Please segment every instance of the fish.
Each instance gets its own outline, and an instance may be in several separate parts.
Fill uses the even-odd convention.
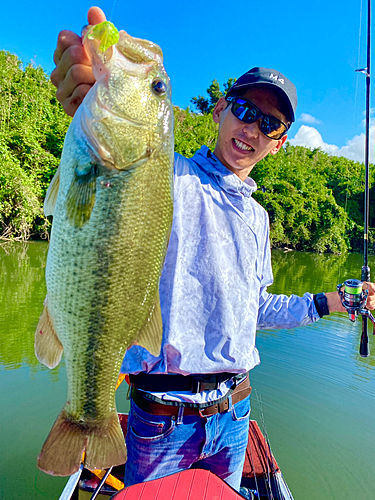
[[[102,23],[87,29],[83,43],[91,59],[96,83],[90,90],[75,114],[66,135],[59,167],[47,191],[43,212],[53,218],[45,275],[47,292],[44,308],[35,333],[35,353],[39,361],[51,369],[57,366],[64,352],[68,386],[67,402],[58,416],[41,450],[37,463],[40,469],[51,475],[68,476],[77,471],[82,461],[87,468],[103,469],[126,462],[126,448],[116,409],[115,386],[126,350],[135,343],[141,345],[154,355],[159,355],[163,330],[158,288],[171,230],[173,211],[173,166],[174,158],[173,111],[170,80],[163,66],[163,54],[158,44],[134,37],[125,32]]]

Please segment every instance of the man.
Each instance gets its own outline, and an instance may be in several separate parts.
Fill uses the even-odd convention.
[[[269,294],[266,287],[273,283],[267,212],[251,197],[257,186],[249,175],[256,164],[268,154],[276,154],[287,140],[287,130],[295,118],[297,99],[294,85],[279,72],[262,68],[254,68],[239,78],[226,97],[219,100],[213,112],[213,120],[219,124],[218,139],[213,153],[204,145],[191,160],[176,154],[174,188],[174,223],[160,285],[160,292],[163,321],[163,341],[160,356],[154,357],[141,346],[133,346],[128,350],[123,363],[123,371],[130,374],[132,389],[127,438],[128,456],[125,479],[126,485],[156,478],[190,468],[203,468],[211,470],[235,488],[239,489],[247,442],[250,405],[248,372],[260,362],[255,340],[256,328],[287,328],[308,324],[333,311],[345,311],[336,292],[315,295],[307,293],[302,297]],[[50,77],[58,89],[57,96],[68,114],[73,115],[94,81],[89,62],[78,35],[65,31],[60,33],[55,56],[56,68]],[[99,8],[91,8],[88,15],[90,25],[106,20]],[[375,308],[375,286],[369,283],[368,308]]]

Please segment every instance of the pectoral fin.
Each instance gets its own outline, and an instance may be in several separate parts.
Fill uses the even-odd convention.
[[[38,360],[49,368],[55,368],[60,362],[63,350],[63,346],[58,338],[54,328],[53,323],[48,311],[47,299],[46,297],[44,309],[39,321],[35,334],[35,353]]]
[[[44,212],[46,216],[52,215],[53,216],[57,198],[58,193],[60,184],[60,164],[48,188],[45,199],[44,204]]]
[[[159,293],[158,291],[154,306],[150,312],[149,318],[144,326],[141,330],[138,337],[137,343],[149,351],[152,355],[157,356],[160,354],[160,350],[161,346],[163,329],[161,312],[160,303]]]
[[[95,203],[96,183],[99,167],[94,164],[90,164],[87,168],[81,169],[77,167],[75,168],[72,181],[68,191],[66,202],[66,209],[68,218],[72,224],[77,227],[82,227],[90,219],[92,210]]]

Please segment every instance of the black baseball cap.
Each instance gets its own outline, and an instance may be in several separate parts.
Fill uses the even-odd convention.
[[[238,91],[242,94],[250,87],[254,85],[262,86],[266,86],[277,90],[278,94],[283,100],[286,103],[290,113],[289,119],[293,122],[295,121],[295,112],[297,105],[297,94],[295,85],[277,70],[259,67],[254,67],[247,72],[240,76],[226,94],[227,96],[236,95]]]

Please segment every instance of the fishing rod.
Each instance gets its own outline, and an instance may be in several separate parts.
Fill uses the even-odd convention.
[[[364,209],[364,263],[361,274],[361,280],[351,279],[337,286],[337,289],[343,306],[347,309],[350,320],[354,322],[359,314],[362,316],[362,331],[359,351],[361,356],[365,357],[369,356],[368,337],[368,317],[374,325],[374,335],[375,333],[375,319],[366,307],[368,294],[368,290],[363,290],[363,284],[370,281],[370,269],[368,265],[369,203],[369,141],[370,119],[370,58],[371,36],[371,0],[368,0],[367,19],[367,67],[355,71],[364,73],[366,76],[366,122],[365,145],[365,186]]]

